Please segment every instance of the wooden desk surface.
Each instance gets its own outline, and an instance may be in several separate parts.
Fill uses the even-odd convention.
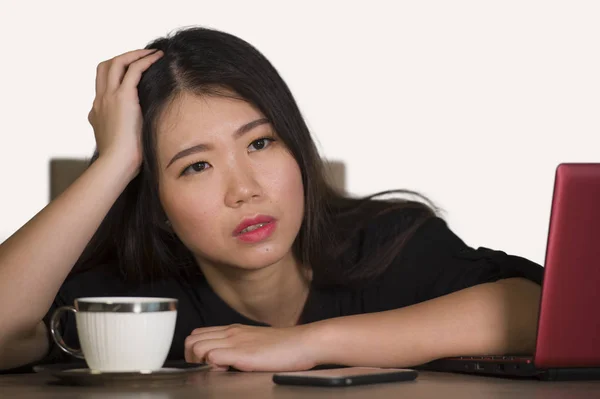
[[[543,382],[535,380],[519,380],[430,372],[421,372],[416,381],[340,388],[331,388],[288,386],[275,385],[271,379],[272,373],[201,372],[193,376],[184,384],[174,386],[142,387],[81,387],[56,385],[52,377],[38,374],[10,375],[0,376],[0,398],[78,398],[82,399],[101,398],[116,398],[123,399],[134,398],[157,399],[194,398],[287,398],[329,398],[333,397],[370,399],[385,398],[434,398],[438,397],[467,399],[474,398],[585,398],[600,397],[600,381],[580,382]]]

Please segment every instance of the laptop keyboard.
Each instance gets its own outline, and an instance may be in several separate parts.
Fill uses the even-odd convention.
[[[526,356],[464,356],[451,358],[448,360],[460,360],[483,361],[498,361],[509,362],[528,363],[526,364],[532,363],[533,360],[532,357]]]

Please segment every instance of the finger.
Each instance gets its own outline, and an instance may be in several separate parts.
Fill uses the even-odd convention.
[[[106,81],[107,73],[109,65],[109,61],[104,61],[99,63],[96,69],[96,73],[95,88],[96,95],[103,94],[106,88]]]
[[[97,67],[96,70],[96,78],[95,85],[96,95],[100,94],[104,94],[106,88],[108,72],[112,60],[102,61]],[[150,54],[154,50],[150,49],[143,50],[136,50],[128,52],[114,58],[113,59],[120,57],[125,56],[129,57],[129,53],[130,54],[138,53],[144,55]]]
[[[210,351],[215,349],[230,348],[230,343],[225,340],[214,339],[216,340],[207,340],[198,342],[185,351],[185,358],[186,362],[191,363],[206,363],[206,354]]]
[[[230,366],[236,369],[244,371],[252,371],[244,366],[242,356],[240,351],[233,348],[215,348],[205,353],[205,361],[206,363],[220,367]]]
[[[146,57],[140,59],[130,64],[127,69],[121,83],[121,87],[136,88],[139,82],[144,71],[148,69],[150,66],[164,55],[163,51],[158,51],[155,53],[151,54]]]
[[[156,53],[158,49],[145,49],[143,50],[136,50],[125,53],[115,57],[108,62],[110,66],[106,71],[106,89],[110,91],[116,90],[121,84],[121,82],[126,72],[126,68],[134,62]]]
[[[197,328],[192,331],[190,335],[193,335],[202,334],[206,332],[219,331],[224,330],[230,327],[229,325],[225,325],[223,326],[215,326],[209,327]]]
[[[220,339],[224,339],[228,337],[225,330],[220,331],[215,331],[209,332],[202,334],[190,335],[185,339],[184,344],[184,348],[191,348],[197,343],[202,341]]]

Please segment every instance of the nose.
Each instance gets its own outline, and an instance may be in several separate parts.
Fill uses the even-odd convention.
[[[225,197],[225,204],[230,207],[238,207],[245,203],[251,202],[257,200],[263,195],[261,186],[255,178],[255,173],[250,165],[245,165],[247,166],[236,165],[236,167],[230,168],[227,179],[227,187]]]

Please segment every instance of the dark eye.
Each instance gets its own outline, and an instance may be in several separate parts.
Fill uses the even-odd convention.
[[[251,152],[261,150],[269,146],[275,140],[271,138],[264,137],[256,140],[251,143],[248,148]]]
[[[210,166],[207,162],[201,161],[202,162],[197,162],[192,164],[187,167],[182,171],[181,175],[185,175],[197,173],[201,172],[209,168]]]

